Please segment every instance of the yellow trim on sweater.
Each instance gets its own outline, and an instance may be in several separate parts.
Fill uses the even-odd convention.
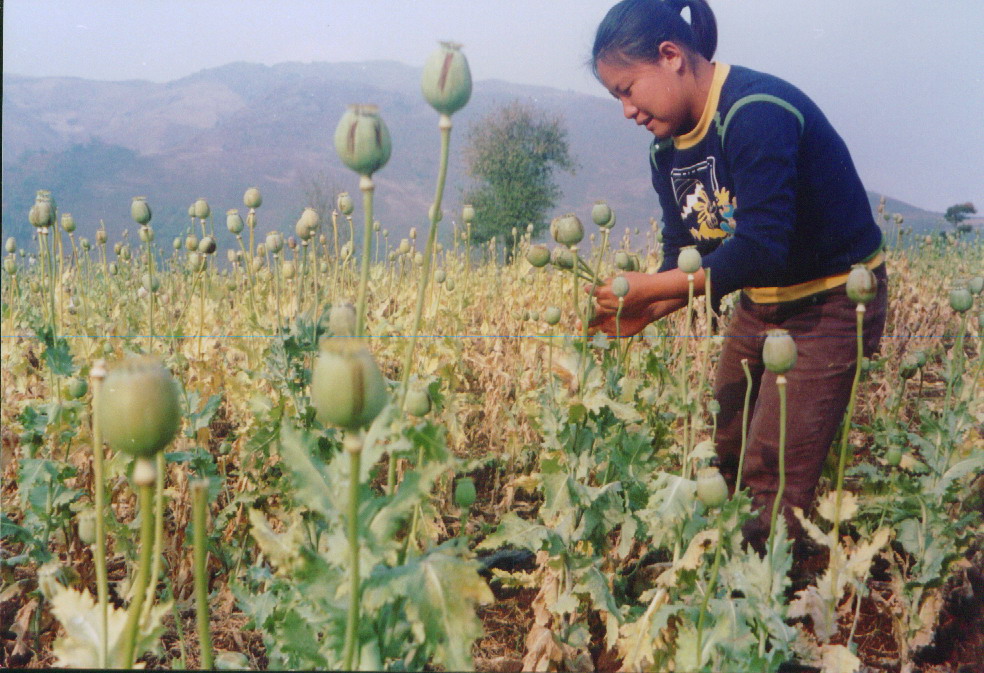
[[[716,115],[722,87],[730,71],[730,65],[715,62],[715,69],[707,99],[700,120],[694,129],[684,135],[672,137],[676,149],[687,149],[696,145],[703,139]]]
[[[743,288],[743,292],[755,303],[775,303],[792,301],[806,297],[816,293],[835,288],[845,284],[848,278],[849,272],[842,273],[820,278],[789,286],[777,287]],[[862,262],[868,269],[873,269],[882,264],[886,259],[880,249],[876,254]]]

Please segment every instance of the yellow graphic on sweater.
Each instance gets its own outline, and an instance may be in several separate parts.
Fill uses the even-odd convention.
[[[690,227],[690,233],[697,240],[723,239],[734,232],[734,212],[737,206],[737,200],[731,196],[729,190],[723,187],[715,190],[713,200],[708,194],[704,187],[703,182],[694,182],[694,191],[685,197],[685,205],[681,212],[682,219],[693,221],[692,216],[696,216],[698,227]]]

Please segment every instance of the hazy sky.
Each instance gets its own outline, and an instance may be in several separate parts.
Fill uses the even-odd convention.
[[[69,75],[102,80],[141,79],[163,82],[236,60],[263,63],[389,59],[420,66],[440,39],[463,42],[476,81],[492,78],[606,95],[585,66],[595,28],[611,3],[597,0],[161,0],[6,0],[3,4],[3,72],[37,76]],[[970,199],[984,211],[984,1],[972,0],[711,0],[719,26],[718,60],[770,72],[791,81],[815,99],[847,141],[867,187],[934,211]],[[626,123],[613,100],[612,123]]]

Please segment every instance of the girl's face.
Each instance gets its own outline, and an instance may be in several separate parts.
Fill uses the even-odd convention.
[[[685,133],[695,126],[700,117],[693,118],[692,88],[687,85],[685,56],[674,44],[668,42],[661,44],[661,56],[657,62],[633,61],[622,59],[609,59],[598,61],[597,70],[600,80],[613,96],[621,102],[624,116],[643,126],[661,140]]]

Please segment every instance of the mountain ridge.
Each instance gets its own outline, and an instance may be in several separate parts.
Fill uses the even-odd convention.
[[[437,116],[419,95],[420,68],[392,61],[258,64],[241,61],[206,69],[164,84],[140,80],[104,82],[73,77],[32,78],[10,73],[3,74],[3,234],[29,236],[26,214],[38,189],[51,189],[64,212],[73,212],[81,235],[90,235],[102,220],[114,235],[132,226],[128,216],[131,196],[146,195],[155,211],[154,223],[161,235],[176,235],[187,226],[187,206],[204,195],[217,215],[230,208],[241,208],[245,188],[257,185],[265,197],[259,213],[260,230],[291,228],[313,193],[358,192],[358,178],[339,163],[332,145],[333,130],[348,103],[370,100],[378,104],[392,135],[394,150],[390,163],[377,174],[377,216],[395,238],[424,223],[436,180],[438,147]],[[572,152],[581,167],[574,175],[556,175],[564,194],[552,215],[570,211],[586,216],[594,200],[606,199],[618,214],[620,228],[649,228],[649,217],[659,217],[659,207],[649,181],[646,134],[621,119],[615,103],[603,97],[494,79],[476,81],[471,103],[454,117],[449,178],[443,209],[453,218],[461,206],[461,193],[469,184],[462,153],[470,126],[499,106],[519,99],[563,120]],[[901,213],[916,230],[936,227],[942,216],[891,198],[888,211]],[[869,193],[874,208],[879,196]]]

